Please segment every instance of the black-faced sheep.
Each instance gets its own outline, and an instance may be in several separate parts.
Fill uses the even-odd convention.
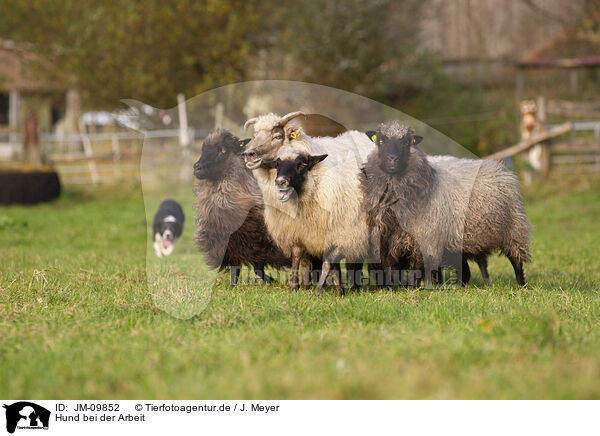
[[[237,282],[241,265],[248,264],[253,266],[255,272],[266,284],[272,280],[264,271],[264,266],[269,265],[278,268],[291,265],[291,260],[273,242],[266,229],[263,214],[262,196],[254,178],[249,170],[245,167],[240,154],[243,149],[243,143],[227,130],[217,129],[204,140],[201,157],[194,165],[194,174],[197,178],[195,204],[197,212],[195,217],[196,229],[195,238],[198,249],[204,254],[206,262],[210,267],[223,269],[227,266],[231,267],[231,285]]]
[[[272,113],[260,116],[247,121],[245,127],[254,125],[254,133],[245,150],[244,155],[247,167],[254,170],[254,174],[259,183],[274,184],[273,174],[260,168],[261,162],[275,160],[283,147],[294,147],[305,151],[310,154],[329,154],[329,163],[340,161],[353,160],[352,166],[361,166],[375,147],[371,141],[360,131],[348,131],[338,123],[324,116],[315,114],[305,114],[301,112],[292,112],[282,117]],[[347,262],[346,265],[351,286],[358,287],[362,268],[362,263]],[[333,264],[333,268],[339,275],[339,265]]]
[[[416,135],[413,129],[394,121],[380,126],[375,135],[377,151],[370,156],[364,170],[367,182],[363,186],[366,198],[365,203],[367,209],[379,210],[382,217],[385,209],[392,212],[397,224],[391,231],[395,237],[390,239],[392,256],[402,260],[409,256],[415,261],[418,267],[424,267],[426,281],[438,281],[445,256],[458,254],[464,266],[467,258],[477,259],[484,273],[485,259],[491,253],[498,250],[509,258],[514,269],[517,281],[520,285],[524,285],[523,262],[530,261],[529,248],[530,225],[525,214],[522,200],[518,188],[518,182],[514,174],[498,162],[487,160],[471,160],[440,156],[428,157],[415,146],[423,139]],[[380,226],[390,233],[389,223],[382,222]]]
[[[320,295],[331,266],[344,258],[353,263],[363,259],[368,255],[369,239],[365,213],[361,206],[363,197],[358,174],[360,170],[355,160],[349,159],[329,159],[328,154],[312,155],[301,149],[287,148],[282,151],[276,160],[261,162],[261,167],[266,173],[257,177],[265,202],[265,220],[269,231],[275,241],[284,253],[292,255],[292,278],[290,284],[292,289],[298,288],[298,265],[307,253],[323,259],[322,273],[315,292]],[[336,272],[334,279],[336,286],[340,288],[340,278]],[[275,173],[271,177],[269,170]]]

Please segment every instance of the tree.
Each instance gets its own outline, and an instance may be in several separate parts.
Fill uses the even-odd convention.
[[[96,3],[73,0],[17,0],[0,4],[0,37],[27,44],[27,49],[42,55],[48,62],[38,66],[55,78],[78,87],[82,92],[86,105],[116,107],[120,98],[135,98],[156,106],[169,107],[175,104],[177,92],[182,92],[189,96],[210,88],[246,78],[245,63],[254,50],[255,34],[261,32],[262,4],[240,0],[150,0],[143,2],[116,0]]]
[[[160,107],[174,106],[177,92],[191,96],[208,89],[246,79],[278,78],[317,82],[378,97],[384,96],[389,84],[387,80],[395,75],[415,50],[417,45],[419,13],[423,0],[392,0],[330,2],[326,0],[303,0],[283,4],[272,0],[253,2],[238,0],[149,0],[142,2],[115,0],[97,3],[74,0],[16,0],[0,3],[0,37],[20,42],[49,61],[39,66],[58,80],[77,86],[82,92],[86,105],[115,107],[120,98],[133,98]]]
[[[259,61],[252,69],[255,76],[306,81],[337,87],[385,100],[390,82],[408,66],[418,49],[420,11],[427,2],[416,0],[376,0],[372,1],[352,0],[333,2],[326,0],[301,0],[273,10],[270,18],[278,24],[278,30],[266,36],[270,42],[260,54]]]

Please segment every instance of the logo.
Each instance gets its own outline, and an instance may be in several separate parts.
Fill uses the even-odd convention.
[[[6,409],[6,428],[9,433],[14,433],[16,429],[48,429],[50,416],[51,412],[45,408],[31,402],[22,401],[7,405],[2,406]]]

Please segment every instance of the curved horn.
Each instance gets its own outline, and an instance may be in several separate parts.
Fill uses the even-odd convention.
[[[290,120],[299,116],[304,116],[305,114],[304,112],[300,111],[296,111],[287,114],[284,116],[282,118],[278,124],[278,125],[282,127],[290,121]]]
[[[256,123],[257,119],[256,117],[247,120],[244,125],[244,130],[245,130],[251,125],[255,123]]]

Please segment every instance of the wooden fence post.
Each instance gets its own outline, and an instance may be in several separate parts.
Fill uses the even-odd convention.
[[[80,138],[82,143],[83,149],[85,156],[89,158],[88,165],[90,172],[91,179],[93,184],[97,184],[99,181],[99,177],[95,161],[93,159],[93,153],[91,141],[87,133],[85,125],[81,119],[79,121]]]
[[[547,178],[550,172],[551,168],[550,145],[549,141],[547,140],[540,143],[541,151],[540,159],[541,167],[540,171],[542,178]],[[537,112],[538,132],[542,134],[546,132],[547,127],[547,117],[545,100],[543,96],[538,96],[536,100],[537,106]]]
[[[111,137],[113,156],[113,163],[114,169],[113,167],[115,177],[118,178],[121,176],[120,165],[121,154],[120,153],[119,139],[116,133],[112,133]]]

